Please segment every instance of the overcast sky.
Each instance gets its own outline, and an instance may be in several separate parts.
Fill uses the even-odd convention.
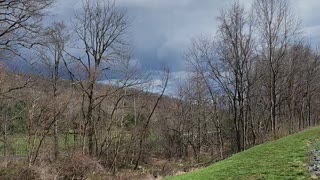
[[[130,33],[131,38],[130,40],[133,51],[134,59],[141,67],[144,71],[155,71],[160,69],[161,64],[166,64],[170,67],[172,72],[177,76],[183,76],[184,66],[183,53],[190,43],[191,38],[201,35],[213,34],[216,30],[217,25],[215,19],[218,15],[220,10],[228,7],[234,0],[116,0],[117,5],[127,9],[128,15],[132,19]],[[307,38],[314,44],[318,43],[320,35],[320,20],[319,16],[320,0],[292,0],[292,10],[302,19],[303,29]],[[55,15],[54,20],[63,20],[67,23],[70,22],[72,16],[75,9],[81,6],[81,0],[58,0],[51,13]],[[253,0],[241,0],[248,8]]]

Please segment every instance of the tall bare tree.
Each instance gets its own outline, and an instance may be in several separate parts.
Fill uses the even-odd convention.
[[[99,0],[91,1],[87,0],[83,2],[82,9],[76,13],[75,17],[74,28],[76,36],[80,41],[81,46],[84,50],[84,56],[78,58],[74,56],[76,62],[82,70],[78,75],[74,73],[70,70],[73,80],[79,83],[80,90],[83,92],[85,102],[84,105],[85,109],[83,114],[86,120],[86,136],[88,140],[88,146],[89,154],[93,156],[94,150],[94,130],[93,115],[94,109],[101,101],[106,96],[96,96],[96,85],[99,78],[109,70],[115,63],[119,57],[122,48],[125,44],[125,40],[124,36],[128,27],[127,16],[125,11],[116,6],[115,1],[111,0]]]
[[[66,58],[66,44],[69,43],[70,38],[70,34],[67,33],[67,29],[66,25],[62,22],[54,22],[51,26],[47,28],[43,38],[44,43],[39,49],[40,66],[43,65],[46,67],[42,70],[44,74],[50,76],[52,86],[52,90],[53,104],[57,104],[58,96],[62,93],[58,91],[58,85],[61,75],[61,71],[63,67],[64,58]],[[57,115],[61,115],[57,108],[53,107],[54,135],[54,155],[57,159],[59,152],[59,134],[58,130],[59,118]]]
[[[226,94],[232,107],[234,129],[237,146],[237,152],[245,149],[247,133],[248,118],[247,113],[249,103],[248,102],[249,92],[251,85],[250,74],[252,70],[252,64],[255,56],[254,49],[253,29],[254,29],[252,16],[246,13],[245,9],[236,1],[229,10],[222,11],[220,16],[218,18],[219,23],[216,39],[212,40],[204,38],[194,41],[193,45],[189,51],[188,56],[189,61],[204,78],[211,94],[219,89]],[[213,101],[215,101],[215,97],[212,95]],[[217,83],[219,87],[215,87]]]
[[[266,85],[269,90],[269,106],[271,127],[273,132],[274,138],[277,138],[278,122],[277,111],[277,107],[279,104],[279,98],[280,94],[279,90],[281,85],[280,82],[281,76],[281,70],[285,64],[284,62],[288,54],[288,50],[289,46],[299,38],[299,20],[294,16],[292,11],[288,0],[256,0],[254,3],[254,8],[257,20],[257,26],[258,28],[261,46],[259,47],[262,62],[268,70],[266,73]]]

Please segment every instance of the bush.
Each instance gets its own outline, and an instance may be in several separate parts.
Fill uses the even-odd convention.
[[[31,168],[19,166],[12,166],[5,168],[1,168],[0,171],[0,179],[3,180],[31,180],[40,179],[40,177],[38,173],[35,170]]]
[[[103,171],[103,167],[97,161],[86,155],[84,155],[80,153],[76,153],[72,155],[72,156],[64,158],[61,162],[59,166],[59,175],[65,179],[86,179],[91,175],[97,173],[99,173]]]

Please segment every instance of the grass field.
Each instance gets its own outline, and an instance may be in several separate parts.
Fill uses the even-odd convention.
[[[166,180],[198,180],[221,179],[234,179],[255,180],[272,179],[286,180],[293,179],[291,180],[300,179],[311,179],[311,175],[308,171],[308,166],[310,159],[309,153],[311,150],[311,143],[320,138],[320,128],[317,127],[274,141],[259,145],[248,150],[237,154],[225,160],[198,171],[179,176],[166,178]]]
[[[8,151],[9,155],[27,156],[28,152],[29,152],[28,141],[28,137],[25,135],[15,135],[9,137],[9,144]],[[75,144],[74,137],[72,134],[67,134],[69,135],[60,135],[59,138],[59,147],[63,149],[64,148],[69,145],[73,145]],[[43,146],[49,146],[53,147],[53,138],[52,136],[48,136],[44,142]],[[0,158],[3,154],[3,142],[0,141]],[[36,143],[39,143],[39,140],[36,140]]]

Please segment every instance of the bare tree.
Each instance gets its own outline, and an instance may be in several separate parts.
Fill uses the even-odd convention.
[[[230,10],[222,11],[220,16],[218,18],[219,23],[220,23],[216,39],[212,40],[204,38],[194,41],[187,55],[188,60],[205,80],[213,101],[215,101],[214,92],[220,89],[222,91],[226,94],[232,108],[234,129],[238,152],[246,148],[246,137],[248,121],[247,113],[249,104],[248,101],[250,87],[252,82],[249,77],[252,70],[252,64],[255,56],[254,50],[253,27],[253,20],[251,15],[246,13],[243,7],[238,3],[236,1]],[[219,86],[215,87],[217,83]]]
[[[97,82],[115,63],[121,53],[121,49],[125,43],[124,35],[128,27],[126,12],[117,7],[113,0],[99,0],[91,1],[87,0],[83,2],[82,9],[75,14],[75,24],[74,29],[77,37],[80,41],[81,45],[85,51],[81,54],[86,54],[82,57],[77,57],[73,56],[77,64],[82,69],[81,73],[77,75],[69,67],[68,69],[73,80],[79,83],[79,88],[83,93],[84,104],[85,109],[83,114],[86,120],[85,124],[86,126],[86,136],[88,140],[88,146],[89,154],[93,156],[94,150],[94,129],[93,116],[94,108],[98,106],[105,97],[106,96],[96,96],[96,86]]]
[[[164,70],[164,74],[162,78],[162,82],[164,83],[160,86],[161,90],[160,94],[157,98],[147,118],[146,119],[146,123],[145,121],[141,131],[139,139],[139,148],[138,155],[136,160],[134,169],[136,170],[138,167],[144,152],[144,145],[145,139],[147,135],[147,131],[151,122],[151,120],[154,114],[156,109],[158,106],[167,88],[169,80],[169,77],[170,73],[168,68],[165,68]]]
[[[260,44],[261,45],[259,49],[260,51],[262,62],[268,70],[266,77],[266,85],[269,90],[270,95],[269,98],[269,104],[270,116],[271,128],[273,132],[274,138],[277,138],[278,123],[277,112],[277,107],[279,104],[279,98],[280,94],[279,90],[280,84],[281,70],[285,63],[284,62],[287,56],[289,47],[294,41],[298,40],[299,34],[299,22],[290,9],[290,5],[288,0],[256,0],[254,3],[254,9],[256,14],[258,30],[259,30]]]
[[[31,48],[34,44],[39,43],[39,40],[37,34],[39,34],[41,29],[41,25],[42,19],[45,14],[44,10],[52,4],[54,0],[1,0],[0,3],[0,49],[8,51],[16,55],[20,55],[19,48]]]
[[[48,75],[52,81],[52,92],[53,104],[57,104],[58,96],[62,93],[58,91],[58,84],[60,79],[62,67],[66,53],[66,46],[70,39],[70,34],[67,33],[67,29],[66,25],[62,22],[54,22],[51,26],[47,28],[45,33],[44,40],[42,40],[46,43],[38,48],[40,63],[46,67],[42,70],[44,73],[44,75]],[[59,152],[59,133],[58,131],[59,117],[56,115],[61,114],[54,106],[53,111],[54,117],[53,122],[54,120],[54,155],[57,159]]]

